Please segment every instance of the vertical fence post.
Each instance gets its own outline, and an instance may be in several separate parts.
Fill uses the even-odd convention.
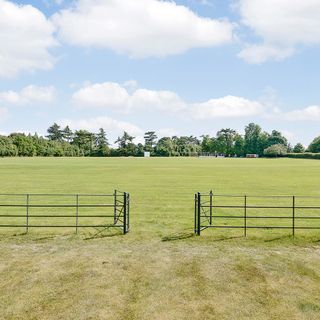
[[[123,197],[123,207],[124,205],[123,210],[123,233],[126,234],[127,232],[127,194],[128,193],[124,192]]]
[[[27,194],[26,197],[26,233],[28,233],[29,229],[29,194]]]
[[[195,194],[194,197],[194,233],[197,233],[197,194]]]
[[[197,196],[197,235],[199,235],[200,237],[201,229],[201,195],[198,191]]]
[[[127,197],[127,231],[129,231],[130,227],[130,195],[128,192]]]
[[[114,193],[114,224],[117,224],[117,190],[115,190]]]
[[[247,197],[245,194],[244,199],[244,236],[247,237]]]
[[[213,201],[213,193],[211,189],[210,194],[210,225],[212,225],[212,221],[213,207],[212,209]]]
[[[76,234],[78,234],[79,217],[79,196],[77,193],[76,198]]]
[[[292,204],[292,235],[295,236],[295,196],[293,196],[292,201],[293,199]]]

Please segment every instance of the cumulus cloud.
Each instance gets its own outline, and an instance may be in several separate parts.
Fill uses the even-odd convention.
[[[140,109],[150,111],[158,110],[163,111],[169,111],[172,113],[176,113],[182,111],[186,109],[186,104],[176,93],[169,91],[157,91],[145,89],[139,89],[134,92],[130,98],[129,105],[130,109],[135,110]]]
[[[6,0],[0,0],[0,37],[1,41],[0,48],[0,77],[13,77],[21,71],[34,71],[39,69],[44,70],[52,68],[54,61],[54,57],[50,54],[49,49],[57,45],[57,43],[53,36],[54,31],[54,27],[39,10],[30,5],[18,5]]]
[[[218,118],[231,118],[248,117],[258,115],[263,113],[264,109],[263,105],[257,101],[252,101],[241,97],[231,96],[224,96],[226,97],[216,99],[212,99],[202,103],[194,104],[194,113],[195,117],[199,119]]]
[[[109,108],[122,109],[122,111],[128,110],[129,104],[128,106],[129,95],[126,89],[120,85],[116,83],[110,82],[105,83],[89,84],[88,85],[74,93],[72,97],[73,103],[81,107],[96,107]]]
[[[130,95],[124,86],[116,83],[107,82],[99,84],[89,84],[83,88],[74,93],[72,99],[75,104],[83,108],[102,108],[105,110],[110,110],[117,111],[121,113],[144,112],[153,112],[157,111],[166,114],[176,115],[184,117],[199,119],[228,118],[248,117],[261,114],[265,111],[262,104],[256,101],[252,101],[241,97],[232,96],[228,96],[216,99],[211,99],[205,102],[191,103],[185,102],[176,92],[162,90],[158,91],[140,88],[137,89]]]
[[[8,104],[19,105],[33,104],[40,103],[50,103],[54,100],[56,95],[56,91],[53,86],[43,87],[33,85],[29,85],[18,92],[16,91],[10,91],[0,92],[0,102]]]
[[[260,64],[270,60],[280,61],[285,59],[291,56],[294,52],[294,48],[282,48],[274,45],[261,44],[257,45],[248,45],[237,55],[248,63]]]
[[[283,114],[283,117],[288,120],[310,121],[319,121],[320,119],[320,106],[314,105],[301,109],[297,109]]]
[[[243,49],[239,56],[249,62],[254,63],[261,63],[269,59],[276,60],[281,60],[287,58],[295,52],[295,48],[300,45],[316,45],[320,44],[320,2],[317,0],[305,0],[301,1],[283,0],[238,0],[237,7],[241,15],[243,24],[251,29],[257,36],[261,38],[261,43],[255,44],[251,44]]]
[[[230,43],[233,39],[233,32],[234,26],[226,20],[218,20],[201,17],[197,15],[187,7],[179,5],[172,1],[148,0],[131,1],[123,0],[112,1],[98,0],[79,0],[70,8],[62,10],[53,16],[52,20],[57,27],[60,39],[71,44],[86,47],[96,47],[112,49],[117,52],[127,54],[134,58],[157,57],[164,57],[169,55],[182,53],[192,48],[211,47]]]

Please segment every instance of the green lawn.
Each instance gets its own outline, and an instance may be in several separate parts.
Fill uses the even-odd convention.
[[[245,319],[320,319],[320,232],[297,230],[297,237],[291,238],[289,230],[249,230],[248,239],[242,238],[242,230],[207,230],[199,237],[193,236],[193,198],[196,191],[207,192],[212,189],[217,193],[259,195],[320,195],[320,162],[311,160],[281,159],[222,159],[200,158],[140,159],[136,158],[118,159],[43,159],[0,159],[1,193],[109,193],[116,189],[131,192],[131,232],[124,236],[108,230],[98,238],[94,238],[94,230],[81,230],[77,236],[73,230],[31,230],[27,236],[19,229],[0,229],[0,319]]]

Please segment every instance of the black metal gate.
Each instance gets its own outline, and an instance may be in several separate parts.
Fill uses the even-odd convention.
[[[112,194],[0,194],[0,228],[24,228],[26,233],[32,228],[74,228],[77,234],[80,228],[97,228],[95,229],[117,228],[121,229],[125,235],[129,231],[130,223],[130,194],[125,192],[116,191]]]
[[[320,229],[320,196],[264,196],[230,195],[221,195],[215,194],[211,191],[208,193],[196,193],[194,201],[195,205],[194,214],[194,232],[199,236],[203,230],[210,228],[231,229],[242,229],[245,237],[249,229],[289,229],[294,237],[296,230],[316,230]]]

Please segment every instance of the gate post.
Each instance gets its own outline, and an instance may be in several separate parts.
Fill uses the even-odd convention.
[[[197,194],[197,235],[199,235],[200,237],[201,231],[201,195],[199,191]]]
[[[78,234],[79,217],[79,196],[77,193],[76,198],[76,234]]]
[[[212,209],[213,202],[213,193],[211,189],[210,194],[210,227],[212,224],[213,207]]]
[[[127,232],[127,194],[128,193],[124,192],[123,199],[123,215],[124,213],[123,220],[123,233],[126,234]]]
[[[194,232],[196,235],[197,231],[197,194],[195,194],[194,197]]]
[[[245,194],[244,199],[244,236],[247,237],[247,197]]]
[[[29,194],[27,194],[26,197],[26,233],[28,233],[29,229]]]
[[[128,192],[127,197],[127,232],[129,231],[130,227],[130,195]]]
[[[292,206],[292,235],[295,236],[295,196],[293,196],[292,201],[293,199]]]
[[[114,224],[117,224],[117,190],[114,190]]]

